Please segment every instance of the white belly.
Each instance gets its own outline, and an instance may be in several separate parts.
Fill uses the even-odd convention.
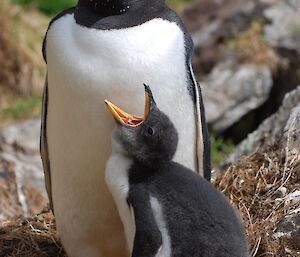
[[[111,151],[111,134],[115,123],[103,102],[105,97],[129,113],[142,114],[144,107],[144,94],[143,83],[148,83],[151,87],[158,107],[170,117],[179,133],[179,143],[175,157],[176,161],[190,168],[195,169],[195,125],[193,104],[187,90],[187,79],[184,49],[184,35],[176,24],[158,19],[150,21],[140,26],[122,30],[102,31],[84,28],[76,24],[73,15],[67,15],[54,22],[49,30],[47,38],[47,50],[49,95],[47,128],[51,171],[53,199],[57,225],[66,249],[70,256],[107,256],[117,248],[124,243],[122,233],[120,233],[121,225],[114,203],[104,181],[105,165]],[[91,248],[85,250],[85,242]],[[92,248],[91,236],[94,244]]]
[[[114,152],[110,157],[107,163],[106,168],[105,179],[108,186],[115,202],[121,219],[123,224],[128,248],[131,254],[132,253],[135,234],[135,225],[133,211],[129,206],[127,202],[127,199],[129,195],[129,181],[128,172],[132,162],[131,160],[127,158],[122,154]]]

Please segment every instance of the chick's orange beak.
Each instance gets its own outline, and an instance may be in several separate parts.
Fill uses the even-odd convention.
[[[132,115],[124,111],[114,104],[107,100],[104,101],[107,107],[117,121],[122,124],[131,127],[137,127],[143,123],[147,116],[149,107],[149,98],[148,94],[145,89],[145,106],[144,117],[143,117]]]

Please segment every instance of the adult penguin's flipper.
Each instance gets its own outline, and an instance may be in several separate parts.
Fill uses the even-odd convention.
[[[45,176],[45,180],[46,188],[50,204],[50,207],[54,213],[52,198],[51,177],[50,166],[48,149],[47,132],[47,121],[48,101],[48,79],[46,75],[46,79],[45,83],[43,96],[42,111],[41,123],[40,144],[40,150],[43,166]]]
[[[205,117],[205,110],[203,102],[202,94],[200,86],[195,77],[192,67],[191,59],[189,65],[189,70],[193,84],[194,99],[195,105],[196,127],[196,134],[197,132],[196,141],[196,149],[198,173],[210,182],[211,176],[211,148],[209,135]]]
[[[189,76],[189,82],[188,89],[193,99],[195,107],[195,112],[196,136],[195,149],[197,161],[196,160],[198,174],[202,176],[210,182],[211,176],[211,171],[210,148],[210,141],[207,127],[205,117],[205,113],[201,91],[200,87],[194,75],[192,67],[192,59],[194,51],[194,44],[190,35],[182,21],[176,13],[167,7],[161,17],[171,22],[175,22],[180,28],[184,34],[186,57],[186,66],[188,70]]]

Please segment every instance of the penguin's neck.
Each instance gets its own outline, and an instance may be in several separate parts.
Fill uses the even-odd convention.
[[[78,2],[78,6],[87,8],[92,12],[96,13],[100,16],[105,17],[123,14],[126,13],[136,12],[136,11],[141,9],[150,8],[154,10],[165,7],[165,0],[79,0]]]
[[[118,156],[119,161],[120,160],[128,160],[131,164],[131,166],[130,173],[133,179],[133,181],[142,181],[156,174],[160,169],[166,162],[146,163],[142,163],[135,160],[128,155],[124,149],[121,143],[116,138],[115,139],[116,135],[114,132],[112,139],[112,155],[114,156]]]

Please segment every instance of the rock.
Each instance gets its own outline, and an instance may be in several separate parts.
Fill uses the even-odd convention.
[[[297,190],[287,195],[283,198],[279,199],[275,199],[277,200],[283,204],[288,211],[287,212],[284,216],[273,236],[275,238],[281,238],[281,239],[289,242],[292,249],[287,249],[290,250],[300,249],[300,210],[299,206],[300,202],[300,190]],[[289,207],[292,205],[293,206],[298,206],[298,208],[293,208]]]
[[[299,55],[300,53],[300,0],[285,0],[279,2],[264,10],[264,16],[269,22],[264,29],[264,35],[268,43],[272,46],[276,48],[285,49],[297,52]]]
[[[47,198],[44,183],[44,176],[39,151],[39,143],[40,119],[33,119],[23,123],[14,125],[3,129],[0,133],[0,168],[0,188],[3,188],[0,192],[0,198],[6,199],[0,204],[0,213],[4,213],[2,218],[8,217],[21,214],[26,215],[40,210],[47,204]],[[4,207],[8,205],[13,209],[6,211]],[[2,192],[8,189],[9,195],[8,196]]]
[[[298,149],[296,150],[300,151],[300,102],[298,102],[298,105],[292,109],[283,131],[283,135],[281,139],[281,144],[282,146],[286,146],[289,150]]]
[[[239,33],[247,28],[253,20],[261,18],[264,9],[272,3],[257,0],[253,1],[241,0],[199,0],[185,7],[180,14],[189,31],[190,31],[195,45],[195,52],[193,61],[193,65],[196,73],[200,78],[205,74],[211,70],[214,65],[222,59],[222,50],[219,46],[227,40],[233,38]]]
[[[253,131],[264,119],[274,113],[279,107],[285,94],[295,88],[300,82],[299,59],[296,53],[300,51],[300,15],[299,11],[300,1],[296,0],[255,0],[251,1],[243,0],[198,0],[184,7],[180,14],[192,36],[195,46],[195,51],[193,61],[194,70],[200,81],[204,81],[203,92],[206,105],[207,119],[216,134],[234,138],[235,143],[240,142],[248,133]],[[238,84],[229,87],[228,82]],[[244,132],[239,131],[240,127],[245,127]],[[235,101],[234,97],[240,98]],[[249,99],[245,98],[247,93]],[[223,81],[224,85],[220,86]]]
[[[250,206],[243,206],[242,209],[246,209],[246,217],[250,218],[251,227],[256,223],[264,223],[268,228],[267,232],[268,238],[267,240],[262,239],[263,251],[269,252],[274,250],[274,256],[296,256],[295,253],[299,253],[300,247],[300,146],[300,85],[297,88],[286,95],[282,104],[278,111],[262,123],[257,130],[248,136],[248,138],[238,145],[233,154],[213,174],[214,181],[221,181],[226,188],[240,188],[239,192],[230,191],[226,192],[240,203],[242,202],[244,196],[249,197],[246,205],[250,202]],[[282,248],[280,255],[278,252],[280,247]],[[220,177],[216,176],[221,171]],[[240,155],[249,155],[243,157]],[[258,247],[255,243],[254,247]],[[260,229],[258,226],[258,233]]]
[[[206,109],[206,115],[208,124],[211,125],[216,133],[220,133],[241,119],[246,114],[252,110],[257,108],[263,104],[268,99],[273,83],[270,69],[266,66],[260,66],[253,64],[243,64],[236,67],[233,61],[230,60],[226,62],[218,64],[208,76],[204,82],[202,87],[204,100]]]
[[[0,157],[0,199],[1,197],[0,206],[0,221],[5,219],[6,218],[11,217],[17,215],[21,215],[23,212],[22,207],[19,200],[17,190],[18,190],[16,182],[16,179],[14,171],[14,167],[13,163],[5,161],[5,160]]]
[[[280,137],[282,147],[286,146],[300,149],[300,108],[300,85],[297,88],[286,95],[281,106],[278,111],[267,119],[259,126],[257,130],[248,135],[248,137],[237,146],[234,151],[227,159],[223,164],[233,163],[241,156],[250,154],[255,151],[260,147],[264,145],[273,145],[278,139],[278,135],[284,135]]]

